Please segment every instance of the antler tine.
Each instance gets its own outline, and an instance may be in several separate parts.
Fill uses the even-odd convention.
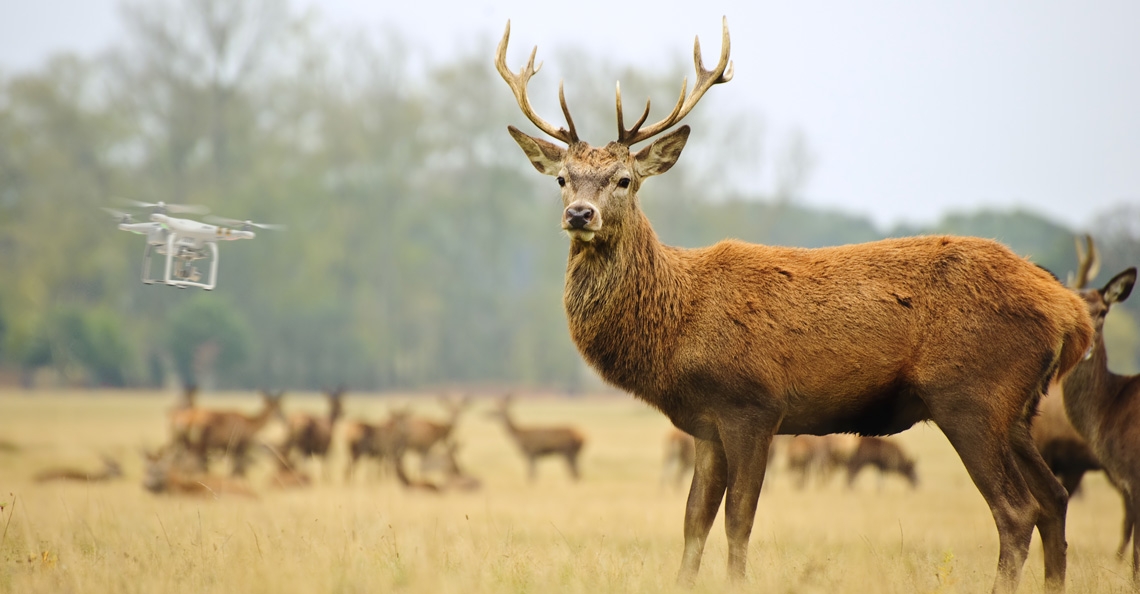
[[[566,120],[569,129],[568,132],[570,139],[575,142],[578,140],[576,130],[565,99],[563,81],[560,80],[559,89],[559,95],[560,105]]]
[[[683,83],[681,97],[670,115],[664,119],[644,129],[639,130],[637,125],[627,134],[620,132],[619,142],[631,146],[663,132],[685,117],[695,106],[712,85],[728,82],[733,78],[732,64],[729,60],[730,50],[730,39],[726,16],[722,20],[722,43],[720,56],[717,66],[711,70],[705,70],[698,36],[694,43],[694,63],[697,74],[697,79],[691,93],[686,97],[687,78]]]
[[[497,70],[510,87],[523,113],[541,130],[550,136],[569,144],[577,142],[578,138],[567,108],[560,84],[560,98],[562,109],[567,119],[569,130],[557,127],[538,116],[529,101],[527,93],[527,86],[529,79],[541,69],[542,63],[535,67],[534,62],[537,51],[537,46],[533,49],[526,65],[516,75],[506,66],[506,50],[508,45],[510,30],[510,21],[508,20],[504,34],[498,46],[495,57],[495,63]]]
[[[1073,289],[1082,289],[1086,286],[1088,282],[1098,274],[1100,267],[1100,259],[1091,235],[1086,234],[1084,238],[1086,246],[1082,246],[1080,239],[1076,239],[1076,247],[1079,264],[1075,279],[1071,284]]]
[[[631,129],[627,130],[624,127],[624,118],[620,87],[620,80],[616,88],[616,98],[618,129],[618,143],[627,143],[627,147],[637,141],[627,142],[627,140],[637,135],[641,125],[643,124],[649,115],[651,100],[647,99],[646,107],[642,114]],[[677,103],[667,119],[675,119],[683,104],[687,87],[687,78],[683,80],[681,93]]]

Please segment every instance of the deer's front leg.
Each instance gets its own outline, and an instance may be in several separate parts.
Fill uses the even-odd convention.
[[[681,568],[678,577],[678,583],[685,586],[692,585],[698,572],[705,543],[725,492],[727,481],[727,467],[724,448],[718,440],[695,438],[695,468],[686,507],[684,526],[684,535],[685,545]]]
[[[720,424],[719,429],[727,465],[727,496],[725,502],[726,519],[725,526],[729,549],[728,566],[728,577],[735,581],[744,580],[750,535],[754,524],[759,495],[765,476],[770,444],[776,429],[776,419],[763,414],[739,414]]]

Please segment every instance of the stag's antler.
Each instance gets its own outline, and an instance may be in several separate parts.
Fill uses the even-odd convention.
[[[534,62],[537,50],[537,45],[532,51],[527,64],[515,75],[506,65],[506,51],[508,44],[510,29],[510,23],[508,19],[505,31],[496,51],[495,64],[498,71],[511,88],[522,111],[537,127],[550,136],[569,144],[575,143],[579,140],[565,100],[562,82],[559,86],[559,97],[562,109],[569,129],[557,128],[537,115],[530,103],[527,94],[527,86],[529,79],[541,69],[542,63],[535,67]]]
[[[1084,237],[1085,243],[1083,247],[1079,237],[1076,241],[1076,250],[1079,263],[1075,278],[1071,279],[1069,283],[1070,287],[1077,289],[1083,289],[1091,279],[1095,278],[1099,271],[1100,267],[1100,259],[1091,235],[1086,234]]]
[[[730,42],[726,16],[722,21],[722,47],[718,65],[712,70],[705,70],[700,49],[699,36],[694,42],[694,60],[697,78],[691,94],[686,97],[687,78],[683,80],[681,93],[678,101],[668,117],[644,129],[640,129],[649,114],[650,104],[648,100],[644,112],[631,129],[624,129],[620,83],[617,87],[617,98],[618,142],[630,146],[654,136],[669,128],[685,117],[712,85],[731,81],[733,74],[732,64],[729,60]]]

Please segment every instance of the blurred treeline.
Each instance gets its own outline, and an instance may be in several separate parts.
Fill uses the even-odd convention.
[[[528,125],[491,63],[495,39],[473,40],[468,49],[435,60],[396,31],[361,33],[327,28],[317,16],[293,14],[284,0],[184,0],[123,6],[124,40],[96,56],[58,55],[33,72],[0,73],[0,374],[10,382],[44,378],[80,385],[155,386],[190,381],[214,387],[281,387],[309,389],[341,384],[363,390],[409,389],[448,384],[510,384],[576,391],[596,385],[568,338],[560,300],[567,239],[559,232],[559,202],[553,180],[535,173],[505,131],[506,124]],[[642,190],[643,205],[666,243],[698,247],[728,236],[759,242],[810,247],[865,241],[889,235],[950,232],[998,238],[1063,277],[1075,266],[1074,229],[1027,212],[951,215],[935,226],[879,230],[863,217],[806,208],[796,200],[810,174],[814,156],[800,135],[768,152],[759,115],[713,108],[715,90],[688,119],[695,131],[680,165]],[[202,204],[223,216],[289,225],[285,232],[263,231],[255,241],[222,244],[218,289],[211,293],[139,283],[143,238],[118,231],[99,206],[122,207],[122,199]],[[679,56],[658,72],[632,72],[573,48],[540,48],[552,64],[563,64],[571,107],[584,136],[598,144],[613,134],[612,80],[620,78],[628,106],[649,95],[669,105],[692,65]],[[1123,207],[1100,215],[1092,229],[1105,258],[1100,283],[1126,266],[1140,264],[1140,209]],[[1121,311],[1110,324],[1114,368],[1123,372],[1140,368],[1136,316]],[[558,123],[554,73],[543,72],[530,85],[539,112]],[[762,169],[771,189],[744,189],[740,173]],[[509,61],[516,69],[530,48],[512,46]]]

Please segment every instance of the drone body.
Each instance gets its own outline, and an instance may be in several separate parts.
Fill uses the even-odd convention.
[[[141,206],[156,207],[157,211],[150,215],[150,222],[133,222],[129,214],[107,210],[120,218],[119,229],[146,236],[142,273],[142,283],[147,284],[161,283],[181,288],[196,287],[208,290],[214,289],[217,281],[218,255],[217,242],[253,238],[257,235],[249,227],[274,228],[278,226],[256,224],[249,221],[217,220],[234,226],[208,224],[190,219],[168,216],[167,211],[176,211],[177,205],[136,203]],[[151,258],[154,252],[165,257],[165,271],[162,278],[151,278]],[[209,274],[204,280],[194,261],[209,259]],[[185,207],[181,207],[183,212],[200,212]]]

